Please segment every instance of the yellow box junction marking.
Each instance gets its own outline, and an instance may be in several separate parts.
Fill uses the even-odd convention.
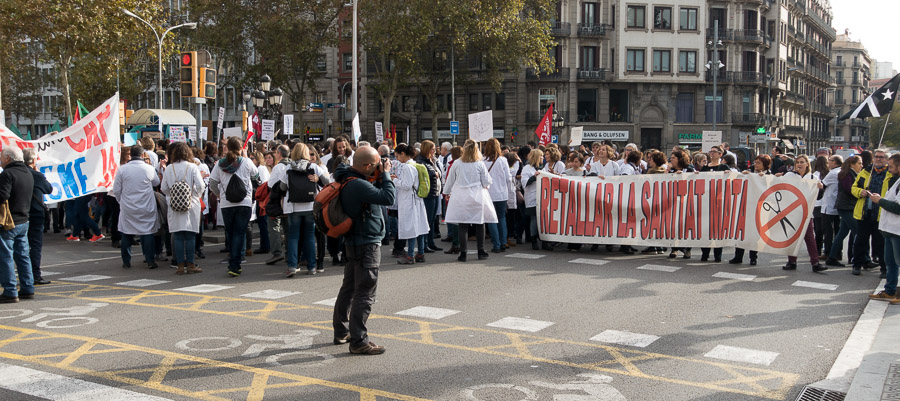
[[[785,398],[799,379],[798,374],[643,351],[600,344],[574,341],[481,328],[459,326],[394,316],[371,314],[369,320],[378,319],[411,323],[418,326],[417,330],[393,334],[375,333],[370,335],[393,340],[466,351],[633,377],[724,392],[781,400]],[[202,295],[170,291],[78,283],[74,284],[62,284],[57,288],[43,287],[42,295],[201,313],[244,318],[328,331],[332,330],[332,321],[301,322],[271,318],[270,314],[277,311],[308,310],[332,312],[332,308],[292,304],[275,301]],[[548,344],[563,345],[575,348],[585,348],[585,353],[603,351],[607,358],[589,362],[575,362],[534,355],[537,348]],[[477,347],[462,345],[435,339],[435,333],[459,332],[472,335],[495,335],[504,340],[503,344]],[[648,365],[643,368],[634,363],[642,361],[671,361],[691,365],[693,369],[667,369],[663,372]],[[229,304],[228,310],[212,310],[213,305]],[[711,378],[704,381],[691,380],[690,375]],[[710,374],[697,373],[705,368]],[[103,292],[116,294],[103,297]]]
[[[267,389],[310,386],[316,386],[357,393],[361,401],[383,399],[406,401],[429,401],[426,399],[288,373],[144,347],[115,341],[31,329],[0,325],[0,358],[8,359],[43,365],[117,382],[195,399],[215,401],[234,399],[220,397],[215,394],[234,393],[246,393],[248,401],[262,400]],[[165,380],[168,372],[179,370],[212,368],[252,374],[252,379],[245,385],[229,388],[201,391],[192,390],[178,386],[190,384],[191,380]],[[98,371],[77,365],[83,356],[109,353],[138,353],[158,359],[157,365],[145,368]],[[10,345],[22,342],[36,343],[44,340],[53,341],[53,350],[67,349],[72,351],[44,354],[27,354],[12,352]],[[148,380],[144,380],[127,375],[137,373],[152,373]],[[19,348],[30,350],[39,349],[40,343]],[[281,383],[268,383],[272,377],[280,379]],[[144,364],[144,358],[131,358],[139,363]],[[99,344],[105,348],[95,350]],[[184,365],[174,366],[180,362]]]

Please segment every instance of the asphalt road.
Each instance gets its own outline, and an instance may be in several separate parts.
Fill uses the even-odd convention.
[[[339,289],[343,268],[328,266],[324,274],[283,278],[283,266],[265,266],[268,255],[250,256],[241,278],[228,278],[217,245],[208,246],[202,274],[178,276],[167,266],[149,271],[136,261],[126,270],[108,239],[98,243],[66,243],[60,234],[45,239],[44,269],[54,284],[38,287],[36,299],[0,306],[0,370],[23,367],[55,376],[40,383],[71,378],[108,389],[89,397],[96,401],[148,395],[172,400],[217,399],[330,400],[651,400],[794,400],[804,385],[825,378],[879,280],[875,270],[854,278],[846,268],[815,274],[802,259],[798,271],[782,271],[785,258],[761,254],[759,266],[700,263],[698,248],[692,260],[593,251],[534,251],[522,245],[484,261],[456,262],[456,257],[439,253],[427,255],[427,264],[399,265],[386,253],[380,273],[378,295],[369,324],[372,340],[388,349],[382,356],[356,356],[332,342],[330,302]],[[0,376],[0,400],[64,399],[52,394],[35,393],[28,385]],[[726,261],[734,250],[725,249]]]

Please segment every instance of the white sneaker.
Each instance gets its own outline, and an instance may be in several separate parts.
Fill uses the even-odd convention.
[[[292,267],[288,267],[286,271],[285,276],[288,278],[293,278],[297,271],[297,269]]]

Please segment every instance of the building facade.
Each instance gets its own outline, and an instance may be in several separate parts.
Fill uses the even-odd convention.
[[[872,62],[862,42],[852,40],[847,33],[838,36],[833,48],[833,65],[832,70],[835,83],[835,94],[833,98],[833,105],[835,113],[833,117],[837,117],[850,111],[854,108],[868,96]],[[869,133],[870,124],[863,119],[848,119],[835,124],[831,146],[846,148],[866,148],[871,144]]]

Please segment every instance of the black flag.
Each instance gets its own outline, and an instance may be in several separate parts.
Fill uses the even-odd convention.
[[[900,86],[900,74],[898,74],[867,98],[852,111],[840,117],[839,122],[851,118],[881,117],[891,111],[897,96],[898,86]]]

